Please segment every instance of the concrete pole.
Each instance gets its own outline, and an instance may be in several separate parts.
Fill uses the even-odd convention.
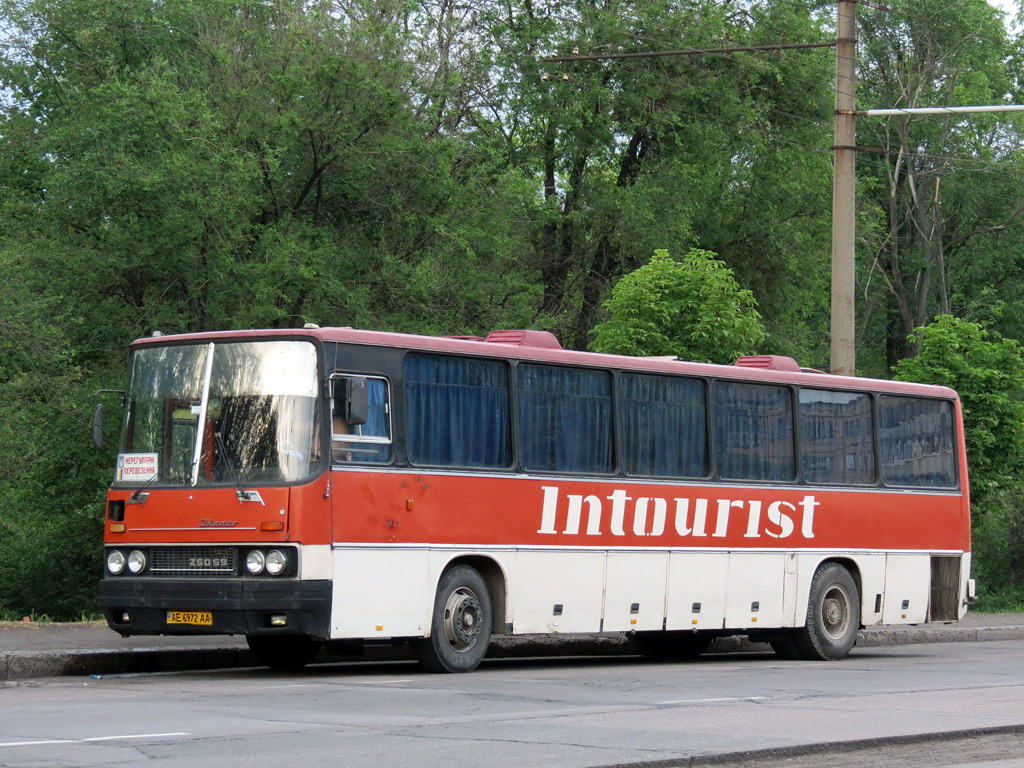
[[[831,351],[831,372],[846,375],[855,375],[855,309],[854,300],[855,280],[854,260],[856,179],[855,175],[856,63],[856,39],[855,16],[856,0],[837,0],[836,84],[835,91],[833,216],[832,237]]]

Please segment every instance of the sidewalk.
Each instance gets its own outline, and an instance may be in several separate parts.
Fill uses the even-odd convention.
[[[92,675],[229,668],[258,665],[249,652],[243,636],[164,637],[160,636],[122,638],[102,622],[72,623],[0,622],[0,682],[63,675]],[[856,642],[860,648],[936,642],[967,642],[1024,639],[1024,614],[978,614],[969,612],[962,623],[870,628],[861,631]],[[489,658],[590,655],[627,655],[635,652],[623,636],[564,635],[497,637],[492,642]],[[411,659],[406,649],[387,646],[368,646],[363,656],[320,655],[323,661]],[[717,639],[708,652],[766,652],[766,644],[751,643],[741,636]]]

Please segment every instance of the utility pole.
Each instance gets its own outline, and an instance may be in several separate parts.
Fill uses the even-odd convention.
[[[855,67],[856,43],[855,10],[857,0],[837,0],[836,80],[835,85],[834,152],[831,295],[831,340],[830,351],[831,373],[855,376],[855,310],[854,299],[855,271],[854,266],[856,178],[855,169],[856,72]]]

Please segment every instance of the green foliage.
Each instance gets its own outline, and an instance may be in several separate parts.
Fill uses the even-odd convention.
[[[95,607],[95,585],[101,575],[103,486],[110,475],[106,459],[93,450],[87,428],[90,410],[88,393],[92,388],[66,354],[59,331],[41,324],[25,323],[23,310],[3,314],[13,322],[0,325],[4,345],[0,346],[0,386],[5,394],[0,400],[0,472],[6,479],[0,486],[0,611],[9,610],[25,615],[35,611],[68,618]]]
[[[738,45],[818,41],[828,34],[813,4],[766,1],[744,9],[721,3],[614,2],[602,4],[548,1],[517,6],[484,6],[483,54],[493,75],[489,98],[473,115],[473,139],[506,154],[536,192],[526,231],[543,290],[539,313],[570,347],[585,348],[611,286],[622,276],[644,263],[657,247],[681,254],[696,246],[715,251],[761,299],[767,326],[778,331],[771,343],[794,354],[820,355],[821,337],[815,328],[828,307],[819,281],[828,274],[828,249],[821,246],[818,216],[827,216],[830,197],[828,154],[807,150],[831,142],[831,127],[821,117],[831,111],[828,54],[652,57],[623,60],[541,64],[537,58],[552,51],[610,54],[706,47],[714,41]]]
[[[996,590],[987,588],[979,583],[977,602],[972,605],[970,609],[972,613],[1019,613],[1024,612],[1024,589],[1005,588]]]
[[[595,326],[592,348],[596,352],[652,356],[675,355],[682,359],[704,362],[733,363],[738,356],[755,351],[766,336],[752,291],[740,288],[731,271],[713,253],[692,248],[681,262],[673,260],[667,250],[657,250],[651,260],[619,281],[605,305],[612,318]]]
[[[1017,115],[974,114],[959,120],[951,116],[920,115],[858,120],[858,143],[883,148],[882,153],[862,153],[858,158],[860,220],[857,231],[865,248],[859,272],[863,301],[860,336],[873,350],[869,372],[887,374],[900,359],[916,354],[912,331],[939,313],[974,319],[993,316],[992,307],[1002,298],[1017,307],[1020,283],[1018,259],[1024,222],[1020,131],[1024,124]],[[858,13],[863,52],[858,67],[858,100],[866,106],[908,108],[1017,102],[1019,51],[1009,39],[999,11],[984,0],[965,0],[952,6],[942,0],[897,0],[883,13]],[[1024,326],[1005,324],[1017,337]],[[987,289],[1004,281],[997,297]],[[879,352],[884,352],[884,364],[873,363]]]
[[[774,351],[824,369],[828,352],[830,173],[833,52],[827,49],[549,63],[539,59],[553,52],[610,53],[819,41],[830,38],[834,4],[785,0],[750,3],[541,0],[525,4],[326,0],[0,0],[4,26],[0,61],[0,477],[0,611],[65,617],[91,611],[108,456],[87,448],[90,393],[122,384],[126,344],[153,331],[299,326],[306,322],[443,334],[482,334],[495,327],[546,327],[566,345],[727,361],[744,351]],[[880,374],[913,351],[906,334],[938,311],[988,323],[1009,338],[1024,339],[1024,224],[1020,173],[1024,118],[859,120],[859,144],[892,149],[859,159],[859,355],[863,370]],[[986,2],[897,1],[887,13],[862,8],[860,94],[865,106],[1016,102],[1024,59]],[[1000,415],[969,434],[979,459],[975,495],[1013,490],[994,441],[1005,438],[1003,403],[982,401],[973,409]],[[680,263],[651,252],[691,253]]]
[[[956,389],[961,396],[972,499],[973,569],[976,578],[991,601],[995,594],[1020,589],[1024,584],[1024,483],[1021,479],[1021,470],[1024,466],[1024,358],[1019,344],[979,325],[948,316],[938,316],[932,323],[915,331],[915,341],[921,347],[918,356],[900,361],[896,375],[897,379],[944,385]]]
[[[896,379],[943,385],[957,390],[961,398],[972,487],[976,504],[983,502],[989,495],[1014,480],[1024,464],[1024,363],[1021,346],[1016,342],[984,329],[978,324],[945,315],[915,332],[915,342],[921,347],[918,356],[900,361],[896,371]]]
[[[973,529],[973,555],[972,572],[979,585],[979,596],[994,600],[996,595],[1001,595],[1003,599],[1015,594],[1018,600],[1024,597],[1024,482],[1017,478],[1010,478],[996,490],[986,495],[981,502],[971,504],[975,513]]]

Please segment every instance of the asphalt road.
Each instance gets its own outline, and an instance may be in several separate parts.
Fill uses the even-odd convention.
[[[248,652],[244,638],[236,636],[213,636],[173,637],[145,636],[122,638],[101,622],[63,624],[27,622],[0,622],[0,682],[64,675],[80,675],[232,668],[251,666],[257,664]],[[865,628],[858,636],[857,645],[864,648],[943,642],[967,642],[1024,639],[1024,614],[979,614],[969,612],[961,622],[954,624]],[[560,635],[554,636],[499,637],[492,640],[491,658],[555,657],[577,655],[598,656],[633,655],[635,651],[623,636]],[[738,636],[714,641],[710,654],[765,650],[765,644],[751,644]],[[369,647],[363,658],[369,660],[389,660],[409,658],[408,650],[385,647]],[[347,660],[324,653],[321,661]]]
[[[917,643],[857,648],[842,662],[782,662],[769,653],[716,653],[690,663],[657,662],[627,656],[495,659],[469,675],[428,675],[409,662],[320,664],[294,676],[250,668],[186,673],[51,678],[7,683],[0,690],[0,765],[82,766],[146,761],[161,768],[207,764],[230,767],[263,764],[352,766],[413,765],[431,768],[469,762],[501,767],[542,765],[551,768],[639,765],[658,767],[723,764],[769,766],[966,765],[1019,766],[1024,733],[1024,639],[987,642]]]

